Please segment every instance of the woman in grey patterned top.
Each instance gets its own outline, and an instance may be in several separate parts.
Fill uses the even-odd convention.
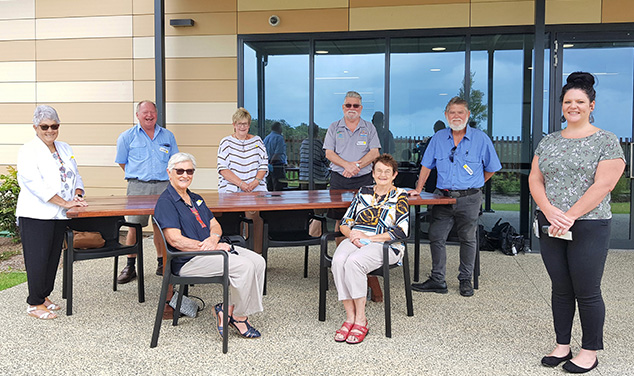
[[[616,136],[591,124],[591,114],[595,106],[594,77],[582,71],[570,74],[560,96],[563,116],[567,122],[566,128],[543,138],[536,149],[529,180],[531,193],[539,209],[537,216],[540,229],[546,227],[549,234],[542,234],[540,240],[541,254],[552,283],[552,308],[556,338],[556,347],[549,355],[542,358],[542,365],[553,367],[565,361],[563,368],[570,373],[585,373],[598,366],[597,351],[603,349],[603,326],[605,318],[605,307],[601,294],[600,286],[609,244],[611,216],[610,193],[622,175],[625,165],[623,152]],[[573,358],[570,346],[571,330],[577,302],[582,330],[582,346],[578,354]],[[565,240],[557,236],[568,235],[570,230],[573,240]]]

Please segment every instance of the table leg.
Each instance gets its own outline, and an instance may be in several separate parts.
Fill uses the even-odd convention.
[[[414,239],[414,243],[415,241],[414,248],[415,252],[414,257],[414,281],[417,282],[419,281],[420,267],[420,221],[421,223],[420,216],[420,205],[416,205],[414,214],[415,216],[415,221],[414,232],[415,230]]]

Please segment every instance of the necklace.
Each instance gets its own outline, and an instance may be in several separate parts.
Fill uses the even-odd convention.
[[[236,134],[234,133],[233,137],[241,143],[243,153],[246,149],[245,145],[248,140],[248,138],[247,138],[243,140],[238,138]]]
[[[381,196],[380,194],[378,197],[376,191],[373,192],[373,196],[372,201],[371,203],[373,207],[378,208],[382,206],[388,201],[390,194],[394,187],[391,187],[388,191],[384,196],[383,200],[379,203],[379,199]]]

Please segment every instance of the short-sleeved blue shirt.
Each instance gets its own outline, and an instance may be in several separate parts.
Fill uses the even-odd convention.
[[[115,159],[115,163],[120,164],[125,164],[125,179],[137,179],[143,181],[157,180],[162,181],[166,181],[169,179],[166,171],[169,158],[174,154],[179,152],[174,135],[168,130],[155,124],[154,139],[150,139],[148,135],[138,123],[137,125],[121,133],[117,141],[117,151]]]
[[[157,200],[154,212],[154,217],[158,222],[161,229],[172,228],[180,229],[182,235],[188,238],[200,241],[204,240],[210,236],[210,221],[215,217],[209,209],[201,196],[194,193],[188,190],[187,192],[191,199],[192,205],[198,212],[201,220],[205,227],[199,222],[195,215],[185,202],[170,184]],[[178,275],[183,265],[194,257],[193,256],[176,258],[172,260],[172,269],[174,273]],[[169,249],[174,252],[181,251],[168,244]]]
[[[283,135],[274,131],[270,131],[272,132],[264,138],[263,142],[267,150],[269,166],[269,171],[273,171],[272,165],[287,165],[286,144]],[[274,155],[277,155],[278,159],[274,160]]]
[[[473,188],[481,188],[484,184],[484,171],[493,172],[500,170],[502,166],[489,136],[480,130],[467,126],[465,135],[453,152],[454,142],[452,130],[448,128],[438,131],[432,138],[424,154],[421,164],[430,169],[436,168],[438,173],[437,189],[462,190]]]

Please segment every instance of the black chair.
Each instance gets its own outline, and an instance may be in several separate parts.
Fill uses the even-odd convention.
[[[481,270],[480,267],[480,246],[479,242],[480,236],[480,230],[478,225],[476,232],[476,255],[474,264],[473,279],[473,285],[474,289],[479,289],[479,278]],[[420,254],[419,245],[415,249],[415,260],[414,281],[419,282],[419,272]],[[417,221],[421,222],[430,223],[431,221],[431,211],[427,209],[427,211],[416,213]],[[447,239],[447,244],[459,245],[460,242],[455,231],[455,226],[453,227]],[[421,229],[417,237],[422,233],[422,239],[428,243],[429,241],[428,233]],[[479,215],[483,215],[481,210]]]
[[[172,325],[177,326],[180,315],[180,308],[183,295],[186,295],[187,286],[191,284],[205,284],[214,283],[221,284],[223,288],[223,299],[222,303],[224,308],[223,313],[223,345],[222,349],[223,353],[227,353],[228,349],[228,325],[227,304],[229,300],[229,292],[228,253],[225,251],[207,251],[185,252],[174,252],[170,250],[162,230],[154,218],[153,219],[154,223],[159,227],[160,232],[166,251],[166,257],[164,275],[154,326],[150,347],[153,348],[157,346],[160,329],[170,284],[179,284],[180,288],[176,307],[174,311]],[[172,273],[171,264],[172,259],[179,257],[204,256],[211,256],[216,255],[222,256],[223,262],[223,273],[221,276],[207,277],[183,276],[176,275]]]
[[[245,217],[244,212],[224,212],[219,214],[215,217],[221,226],[223,236],[227,237],[234,243],[241,243],[247,248],[253,251],[253,220]],[[245,223],[247,226],[247,237],[243,237],[243,227]]]
[[[309,246],[314,245],[319,245],[321,241],[320,237],[314,237],[309,234],[310,219],[321,221],[321,226],[322,234],[327,233],[326,218],[315,215],[312,210],[291,210],[289,211],[264,211],[260,212],[264,225],[263,246],[262,255],[268,265],[268,249],[276,247],[305,246],[304,263],[304,278],[308,277],[308,256]],[[265,271],[264,294],[266,294],[267,288],[267,274]]]
[[[124,217],[95,217],[93,218],[76,218],[70,220],[65,236],[67,246],[63,253],[63,278],[62,297],[67,300],[66,305],[66,312],[68,316],[72,315],[73,293],[73,265],[75,261],[114,257],[113,283],[113,291],[117,291],[118,256],[133,254],[137,255],[138,268],[137,269],[138,299],[139,303],[145,302],[144,289],[143,256],[142,228],[140,224],[125,222]],[[105,245],[101,248],[91,249],[78,249],[74,248],[73,230],[100,232],[105,241]],[[136,237],[135,244],[131,245],[120,244],[119,233],[122,226],[136,229]]]
[[[388,252],[391,252],[390,247],[391,243],[401,242],[405,245],[402,263],[405,289],[407,312],[407,316],[413,316],[413,305],[411,285],[409,271],[409,266],[407,244],[407,239],[395,240],[383,242],[383,266],[367,274],[383,277],[384,283],[385,327],[385,333],[386,337],[391,338],[391,303],[389,277],[389,270],[398,267],[399,264],[390,265]],[[326,292],[328,289],[328,269],[332,264],[332,257],[328,253],[328,241],[342,235],[340,232],[322,234],[321,241],[320,274],[319,297],[319,321],[325,321],[326,317]]]

